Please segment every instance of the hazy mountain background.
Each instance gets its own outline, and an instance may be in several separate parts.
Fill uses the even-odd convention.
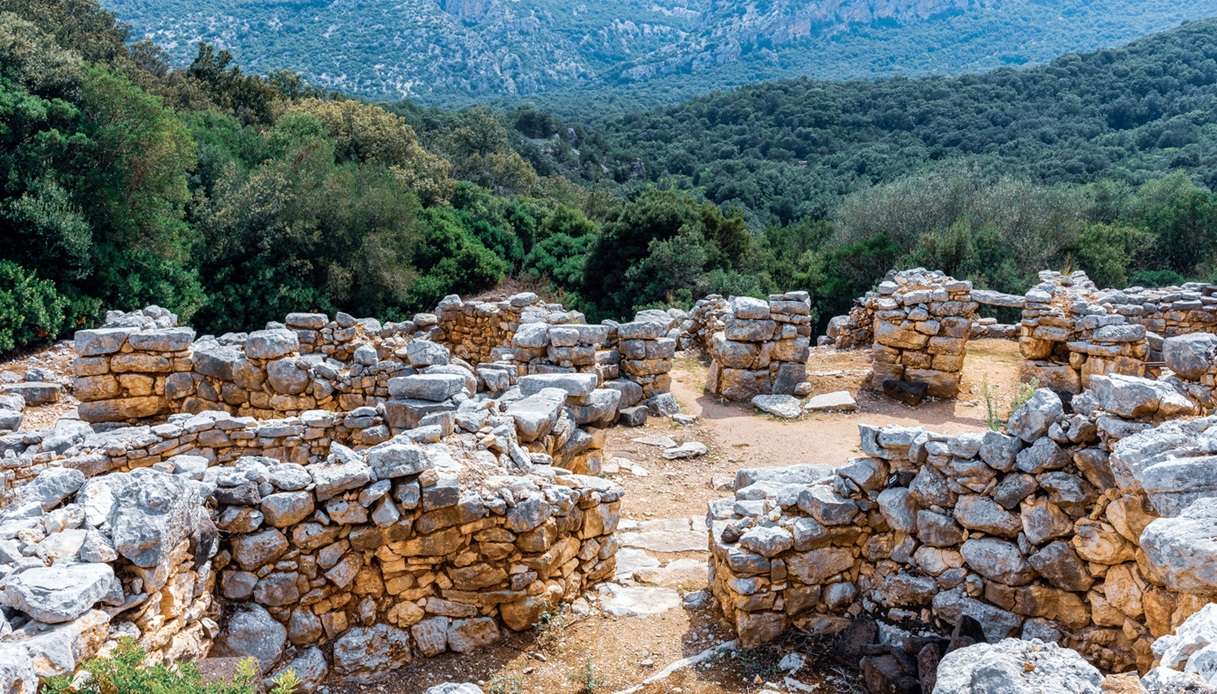
[[[1091,0],[594,0],[104,0],[103,4],[133,26],[133,35],[153,38],[182,66],[194,57],[199,40],[230,50],[247,70],[260,72],[289,68],[310,82],[360,96],[390,100],[405,98],[450,105],[544,95],[546,106],[568,112],[642,107],[761,80],[799,76],[842,79],[903,75],[950,74],[1045,62],[1064,53],[1110,46],[1193,19],[1217,14],[1217,0]]]

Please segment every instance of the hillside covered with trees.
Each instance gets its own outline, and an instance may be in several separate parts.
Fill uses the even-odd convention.
[[[576,115],[648,108],[726,88],[779,78],[853,79],[959,73],[1044,63],[1064,53],[1107,47],[1217,13],[1217,0],[1086,0],[836,0],[574,0],[442,0],[266,2],[239,0],[105,0],[104,6],[166,49],[174,64],[187,65],[194,57],[195,44],[202,40],[231,51],[250,71],[293,70],[315,84],[375,99],[417,99],[450,106],[496,99],[542,98],[547,107]]]
[[[687,303],[709,292],[757,294],[780,289],[809,289],[823,321],[897,265],[924,264],[1002,291],[1021,291],[1040,268],[1083,267],[1102,284],[1159,283],[1217,275],[1217,196],[1213,192],[1217,23],[1197,23],[1117,50],[1062,59],[1044,68],[954,79],[775,83],[707,97],[661,111],[572,125],[536,109],[448,111],[403,104],[388,108],[317,90],[292,73],[248,74],[224,52],[203,44],[188,67],[174,70],[150,42],[129,43],[127,31],[92,0],[0,0],[0,353],[37,344],[96,321],[105,309],[162,304],[205,331],[246,329],[294,310],[349,311],[394,320],[431,307],[445,294],[481,292],[510,277],[523,279],[597,318],[624,318],[641,306]]]

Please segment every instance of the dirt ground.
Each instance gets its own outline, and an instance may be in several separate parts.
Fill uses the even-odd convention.
[[[996,340],[970,341],[964,372],[964,394],[955,402],[933,402],[913,409],[860,389],[868,370],[868,351],[840,352],[820,347],[813,351],[808,367],[814,394],[843,390],[853,393],[860,407],[857,412],[814,414],[792,422],[759,414],[748,405],[720,402],[702,392],[706,368],[694,358],[680,358],[673,373],[673,391],[685,413],[699,416],[698,423],[684,427],[667,420],[653,420],[643,429],[614,428],[608,435],[606,459],[625,458],[645,468],[646,477],[623,472],[613,477],[626,487],[622,524],[704,516],[707,501],[730,494],[714,489],[713,481],[726,482],[742,466],[770,467],[804,463],[841,464],[858,454],[857,424],[918,425],[949,433],[985,428],[988,401],[1003,418],[1018,388],[1020,359],[1016,343]],[[733,638],[712,602],[696,608],[681,607],[646,617],[615,618],[594,610],[584,616],[564,615],[536,632],[512,635],[497,646],[470,656],[449,655],[408,666],[380,685],[332,689],[343,694],[358,692],[409,694],[445,681],[475,681],[490,694],[546,694],[554,692],[618,692],[635,686],[670,663]],[[637,690],[645,694],[748,694],[767,691],[798,691],[783,684],[784,673],[776,666],[783,655],[794,650],[809,655],[808,663],[794,678],[816,692],[860,692],[856,674],[817,650],[819,644],[790,641],[748,653],[728,654]],[[678,441],[700,441],[710,448],[708,455],[688,460],[664,461],[659,448],[634,440],[655,433]],[[705,556],[705,551],[660,554],[661,560]]]

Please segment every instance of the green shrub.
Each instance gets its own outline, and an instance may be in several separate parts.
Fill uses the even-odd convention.
[[[70,676],[51,677],[42,684],[45,694],[65,694],[71,691],[94,694],[257,694],[259,673],[256,661],[249,657],[240,663],[236,676],[229,682],[205,683],[197,667],[188,662],[174,667],[145,664],[146,652],[130,637],[121,640],[112,656],[94,658],[84,663],[82,669],[89,674],[87,684],[73,690]],[[287,671],[275,680],[268,694],[293,694],[301,683],[292,671]]]
[[[35,273],[9,261],[0,261],[0,353],[53,339],[64,329],[66,300],[56,289],[52,282],[39,278]]]

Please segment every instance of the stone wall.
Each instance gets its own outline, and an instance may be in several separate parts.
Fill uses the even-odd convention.
[[[713,321],[721,321],[722,329],[711,334],[708,351],[711,362],[706,384],[706,391],[730,400],[748,400],[759,394],[807,395],[809,391],[806,375],[806,365],[810,352],[812,320],[809,295],[804,291],[770,295],[767,300],[735,296],[728,302],[728,312],[713,317]]]
[[[1100,300],[1111,312],[1124,316],[1131,322],[1142,325],[1149,331],[1164,337],[1200,332],[1217,333],[1217,285],[1196,282],[1174,287],[1154,288],[1134,287],[1120,290],[1112,289],[1100,291]]]
[[[39,677],[73,671],[80,660],[113,647],[119,638],[133,635],[158,663],[226,654],[256,657],[265,674],[290,665],[314,690],[328,670],[351,681],[382,675],[383,667],[450,650],[464,653],[498,639],[503,631],[530,629],[543,609],[578,595],[614,571],[621,488],[610,482],[532,464],[530,457],[508,452],[515,445],[511,416],[497,413],[481,427],[428,444],[405,435],[358,453],[334,442],[327,457],[303,464],[249,455],[218,466],[202,456],[179,454],[151,467],[94,476],[66,465],[49,467],[21,489],[0,520],[8,575],[0,601],[9,610],[11,631],[0,637],[0,657],[9,672],[30,668]]]
[[[791,626],[817,633],[836,633],[866,614],[881,621],[891,642],[916,642],[913,632],[950,633],[965,615],[978,621],[991,642],[1011,635],[1057,642],[1075,648],[1105,671],[1147,670],[1156,658],[1149,646],[1217,596],[1217,578],[1209,568],[1216,556],[1201,526],[1215,521],[1217,484],[1205,432],[1217,432],[1217,418],[1155,422],[1197,412],[1197,406],[1165,383],[1124,376],[1094,376],[1092,390],[1073,398],[1072,415],[1053,392],[1043,388],[1010,418],[1007,433],[934,434],[920,429],[860,427],[862,456],[831,472],[813,467],[739,471],[734,497],[711,503],[709,518],[712,558],[711,589],[745,645],[771,641]]]
[[[346,412],[387,403],[389,424],[397,430],[415,427],[417,417],[393,403],[402,401],[389,385],[394,379],[419,374],[455,374],[471,376],[467,391],[504,392],[526,374],[594,373],[604,384],[622,377],[640,385],[646,398],[668,392],[675,340],[668,335],[675,319],[662,314],[623,324],[586,325],[583,315],[552,304],[541,304],[534,294],[520,294],[501,302],[463,302],[456,295],[445,298],[435,314],[417,314],[412,321],[384,324],[341,314],[332,321],[322,314],[295,313],[263,330],[194,339],[194,330],[183,327],[141,327],[118,320],[101,328],[76,333],[78,357],[74,365],[81,418],[90,422],[135,422],[174,413],[218,410],[263,419],[296,415],[318,409]]]
[[[1082,271],[1067,276],[1053,271],[1040,272],[1041,282],[1027,292],[1021,325],[1020,350],[1025,360],[1024,373],[1041,384],[1062,392],[1076,393],[1087,387],[1094,375],[1117,374],[1144,376],[1150,351],[1145,326],[1131,322],[1123,315],[1104,305],[1096,287]]]
[[[975,317],[978,304],[971,299],[971,282],[955,280],[939,272],[916,269],[897,273],[879,285],[872,302],[874,319],[871,382],[874,387],[884,387],[888,381],[924,385],[929,396],[953,399],[958,393],[971,323]]]

